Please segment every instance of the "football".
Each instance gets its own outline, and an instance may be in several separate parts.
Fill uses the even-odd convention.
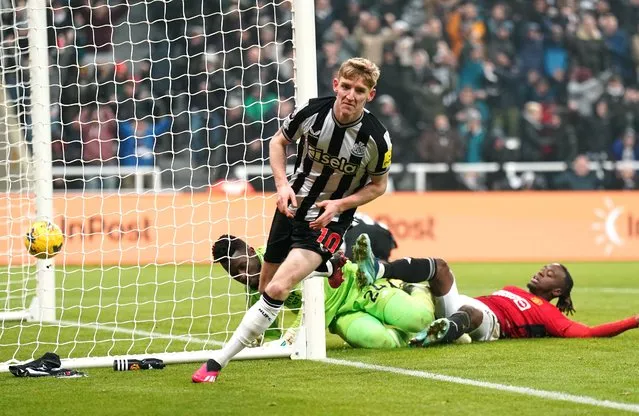
[[[55,223],[48,221],[36,221],[31,226],[24,238],[24,243],[29,253],[39,259],[48,259],[53,257],[60,252],[64,244],[64,236],[61,230]]]

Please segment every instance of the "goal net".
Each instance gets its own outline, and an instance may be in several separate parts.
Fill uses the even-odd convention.
[[[256,247],[264,244],[275,208],[267,142],[296,104],[316,94],[313,2],[309,0],[153,1],[133,3],[117,0],[10,0],[2,3],[0,128],[0,369],[55,351],[66,365],[78,367],[111,365],[115,357],[157,357],[169,362],[201,361],[227,341],[249,305],[248,288],[228,277],[222,268],[211,263],[211,244],[222,234],[233,234]],[[239,358],[283,356],[321,358],[325,351],[321,280],[309,279],[304,286],[302,321],[295,344],[283,346],[276,342],[249,348]],[[66,236],[65,248],[55,259],[39,260],[29,256],[21,241],[31,222],[47,217],[59,225]],[[287,311],[268,334],[274,340],[295,323],[296,315]]]

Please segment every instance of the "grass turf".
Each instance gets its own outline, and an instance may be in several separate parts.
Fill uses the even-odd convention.
[[[192,385],[190,375],[199,364],[171,365],[161,371],[115,372],[109,369],[88,369],[88,379],[20,379],[0,373],[0,413],[22,414],[88,413],[93,414],[294,414],[412,414],[418,412],[464,414],[615,414],[619,411],[395,374],[307,361],[265,360],[232,362],[215,385]],[[612,339],[568,340],[504,340],[493,343],[457,345],[427,349],[357,350],[345,347],[339,338],[328,335],[328,357],[565,393],[639,405],[639,385],[636,380],[638,331],[632,331]],[[210,267],[148,267],[140,269],[64,270],[58,275],[62,288],[58,302],[63,308],[62,320],[101,323],[140,330],[175,335],[190,334],[204,340],[223,341],[240,319],[245,300],[240,287]],[[87,328],[50,328],[29,324],[23,328],[5,320],[0,333],[0,362],[12,358],[24,359],[56,348],[58,354],[76,356],[202,348],[185,342],[152,339],[148,336],[125,334]],[[573,297],[577,311],[575,319],[592,325],[639,313],[639,266],[635,263],[583,263],[567,264],[576,281]],[[540,265],[534,264],[453,264],[461,292],[470,295],[486,294],[507,284],[524,284]],[[6,273],[16,281],[21,270]],[[18,340],[25,345],[16,351],[15,344]],[[18,294],[17,288],[4,292]]]

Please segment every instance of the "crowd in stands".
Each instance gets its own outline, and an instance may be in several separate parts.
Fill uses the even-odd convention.
[[[589,161],[639,161],[639,0],[315,0],[315,16],[319,95],[332,95],[331,77],[345,58],[363,55],[379,65],[382,74],[371,109],[391,131],[395,163],[453,163],[457,162],[566,161],[571,168],[559,174],[527,174],[512,178],[503,173],[429,175],[429,189],[639,189],[639,175],[628,167],[609,172],[589,169]],[[149,24],[147,60],[118,61],[113,38],[133,4],[123,0],[50,0],[49,21],[52,115],[55,161],[71,165],[98,164],[129,166],[154,166],[161,158],[188,157],[193,167],[212,166],[210,181],[228,177],[236,164],[263,163],[268,156],[268,138],[277,130],[282,118],[294,110],[293,53],[290,3],[262,0],[219,2],[168,0],[146,2]],[[16,0],[15,10],[3,14],[2,54],[6,85],[18,105],[28,106],[28,72],[15,69],[28,67],[26,32],[26,0]],[[411,175],[398,178],[397,189],[413,189]],[[20,110],[26,127],[29,111]]]

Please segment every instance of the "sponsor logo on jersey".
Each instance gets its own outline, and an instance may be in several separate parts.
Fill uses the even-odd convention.
[[[513,302],[517,307],[520,311],[524,311],[530,309],[531,307],[530,303],[527,300],[516,294],[505,290],[499,290],[495,292],[492,295],[507,298],[513,301]]]
[[[357,142],[351,150],[351,154],[357,157],[363,157],[365,153],[366,146],[364,143],[358,142]]]
[[[320,149],[316,148],[312,146],[309,146],[308,151],[308,157],[317,162],[330,167],[343,173],[349,175],[353,175],[356,173],[358,166],[357,164],[351,163],[345,158],[331,155],[327,153]]]
[[[385,152],[382,166],[383,170],[384,169],[388,168],[390,166],[392,157],[392,147],[390,147],[386,153]]]

